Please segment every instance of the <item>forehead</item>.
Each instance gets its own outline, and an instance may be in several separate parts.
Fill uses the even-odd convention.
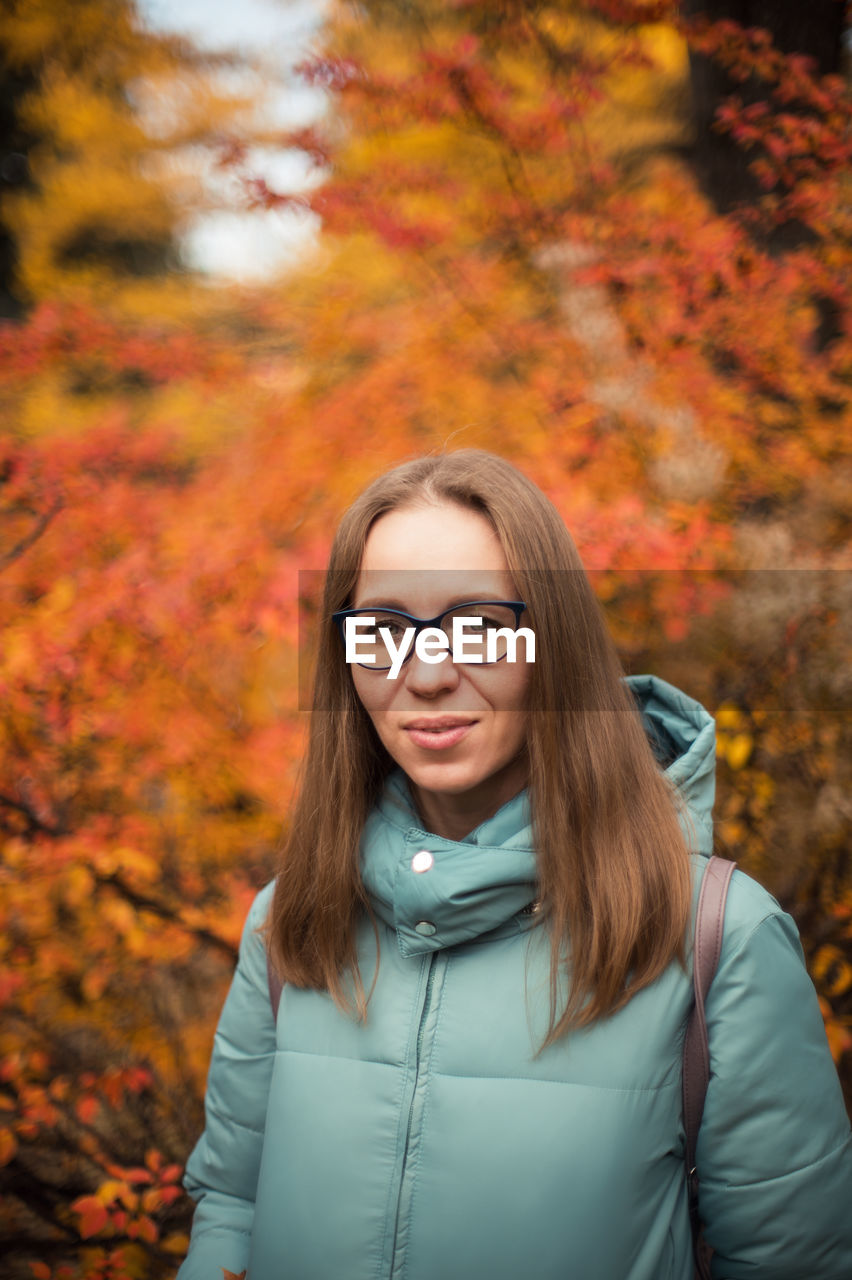
[[[450,503],[437,506],[418,506],[392,511],[379,518],[368,535],[355,594],[355,604],[379,602],[405,604],[413,611],[417,608],[438,610],[451,601],[484,598],[512,598],[514,589],[503,549],[489,521],[481,513]]]
[[[438,505],[407,507],[388,512],[377,520],[368,534],[361,566],[362,570],[374,571],[383,569],[438,570],[483,569],[502,571],[507,569],[505,555],[497,535],[487,518],[480,513],[453,503],[445,503]]]

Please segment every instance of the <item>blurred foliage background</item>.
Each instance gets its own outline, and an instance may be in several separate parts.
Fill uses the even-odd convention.
[[[841,0],[681,4],[635,0],[371,0],[331,5],[300,75],[325,93],[326,114],[312,126],[285,133],[254,124],[251,96],[224,90],[220,70],[237,62],[147,29],[130,0],[9,0],[0,14],[0,753],[0,1249],[4,1276],[62,1280],[173,1276],[185,1248],[192,1206],[178,1180],[203,1121],[202,1097],[212,1035],[251,896],[271,876],[302,747],[305,717],[298,709],[298,570],[322,568],[336,519],[357,490],[387,466],[427,450],[479,445],[509,457],[555,500],[578,541],[629,671],[653,670],[703,701],[718,722],[718,847],[771,889],[797,920],[847,1098],[852,1101],[852,1023],[850,397],[850,98]],[[240,186],[249,208],[312,211],[323,229],[299,264],[253,288],[214,286],[181,259],[181,233],[210,197],[189,158],[205,153]],[[275,190],[252,167],[257,143],[299,153],[312,179],[298,190]]]

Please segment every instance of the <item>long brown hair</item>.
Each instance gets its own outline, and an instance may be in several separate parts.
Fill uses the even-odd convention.
[[[381,515],[401,507],[451,501],[481,513],[492,523],[535,631],[546,637],[531,673],[526,748],[543,921],[550,929],[551,955],[549,1044],[573,1026],[585,1026],[618,1010],[676,959],[683,964],[691,890],[687,846],[677,818],[677,799],[654,758],[599,607],[573,541],[555,507],[536,485],[505,460],[481,450],[467,449],[414,459],[377,478],[345,512],[334,539],[322,602],[311,727],[299,791],[282,854],[267,929],[273,963],[286,983],[328,991],[341,1008],[353,1009],[343,987],[347,974],[354,980],[357,1014],[366,1017],[366,1001],[356,954],[356,928],[363,911],[373,918],[359,870],[359,840],[367,817],[394,765],[357,696],[330,616],[351,602],[369,529]],[[570,954],[569,996],[560,1010],[557,998],[567,950]]]

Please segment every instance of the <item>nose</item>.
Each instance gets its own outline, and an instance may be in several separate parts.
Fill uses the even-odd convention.
[[[410,691],[424,697],[431,697],[441,692],[456,689],[460,679],[459,671],[450,659],[448,653],[440,662],[431,663],[421,659],[415,651],[402,669],[406,687]]]

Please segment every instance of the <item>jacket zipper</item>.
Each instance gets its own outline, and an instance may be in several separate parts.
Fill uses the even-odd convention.
[[[437,956],[439,952],[431,952],[422,1008],[419,1021],[415,1047],[415,1062],[414,1081],[409,1106],[405,1135],[394,1235],[389,1274],[392,1279],[396,1268],[398,1240],[401,1217],[406,1200],[405,1192],[409,1167],[409,1148],[418,1088],[421,1075],[421,1060],[424,1029],[430,1008]]]
[[[429,968],[423,1005],[417,1035],[415,1057],[415,1091],[417,1084],[417,1080],[419,1075],[423,1035],[426,1018],[429,1011],[435,971],[435,964],[438,952],[433,952],[430,957]],[[411,1110],[409,1116],[409,1131],[411,1122]],[[412,1111],[414,1099],[412,1095]]]

